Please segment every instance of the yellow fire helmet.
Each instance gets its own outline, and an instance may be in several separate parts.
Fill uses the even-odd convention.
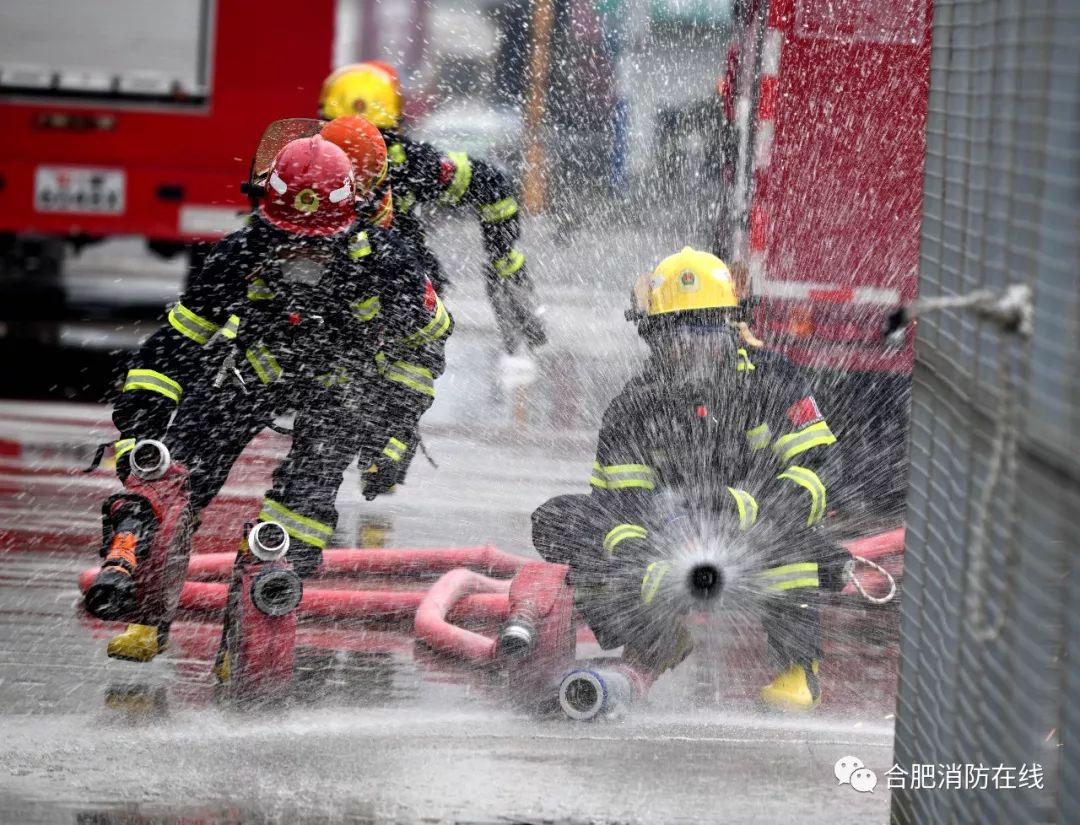
[[[662,260],[651,275],[641,276],[636,283],[634,291],[635,308],[639,317],[652,318],[657,316],[702,310],[724,310],[740,307],[733,277],[726,264],[719,258],[709,253],[685,246],[681,251]]]
[[[403,106],[397,74],[389,65],[374,62],[366,62],[346,65],[337,69],[328,76],[322,87],[319,104],[321,116],[329,120],[346,115],[361,115],[381,129],[396,127],[401,117]]]

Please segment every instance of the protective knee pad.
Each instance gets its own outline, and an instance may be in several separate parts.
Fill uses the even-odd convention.
[[[552,498],[532,512],[532,541],[537,552],[548,562],[560,564],[572,562],[582,543],[582,531],[590,522],[591,509],[588,495],[570,494]]]

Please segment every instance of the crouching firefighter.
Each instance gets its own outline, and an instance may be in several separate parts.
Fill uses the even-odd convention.
[[[348,154],[318,135],[290,141],[274,156],[261,199],[246,227],[220,241],[191,285],[168,314],[168,323],[142,346],[126,379],[112,416],[121,436],[115,445],[117,472],[127,489],[104,507],[105,561],[87,595],[87,608],[99,617],[131,621],[126,631],[108,642],[110,657],[148,662],[164,649],[186,569],[192,531],[200,513],[220,489],[244,447],[281,412],[295,411],[291,449],[276,469],[258,515],[258,523],[275,522],[289,535],[286,563],[302,578],[317,569],[336,523],[335,498],[345,470],[359,453],[367,498],[389,490],[398,479],[399,463],[434,392],[434,379],[443,369],[443,345],[453,325],[409,248],[390,230],[356,227],[354,175]],[[165,517],[179,508],[185,516],[168,522],[171,543],[164,581],[149,581],[142,575]],[[159,441],[167,447],[168,460],[147,460],[147,438]]]
[[[820,590],[842,588],[846,552],[820,537],[817,529],[825,516],[835,438],[804,381],[787,359],[759,348],[739,320],[739,301],[728,268],[718,257],[688,247],[664,260],[635,286],[632,316],[651,351],[644,370],[626,385],[605,411],[588,494],[558,496],[533,513],[533,541],[547,561],[569,564],[580,609],[605,649],[624,645],[627,660],[654,676],[681,662],[691,649],[682,613],[662,610],[663,594],[676,583],[669,537],[680,534],[671,522],[724,525],[738,542],[751,549],[739,563],[763,618],[777,677],[760,692],[767,705],[783,709],[810,709],[819,703]],[[722,566],[689,587],[717,591],[724,586]]]

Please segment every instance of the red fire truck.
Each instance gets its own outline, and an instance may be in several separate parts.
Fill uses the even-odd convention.
[[[0,129],[6,149],[0,161],[0,299],[5,318],[54,313],[61,298],[60,269],[64,249],[118,235],[142,235],[155,251],[171,255],[192,242],[213,240],[237,226],[246,199],[239,189],[264,126],[276,118],[313,114],[320,84],[332,65],[335,4],[330,1],[305,4],[301,14],[290,0],[204,0],[180,4],[166,0],[101,0],[91,3],[38,0],[7,17],[0,40]]]
[[[913,351],[910,342],[899,348],[886,347],[879,332],[887,313],[916,296],[932,13],[932,0],[749,0],[738,5],[735,48],[737,73],[733,111],[736,157],[729,226],[735,227],[732,254],[746,262],[756,305],[754,329],[767,343],[818,374],[822,391],[845,425],[846,458],[872,486],[859,491],[861,496],[896,498],[903,486],[903,474],[897,472],[882,486],[883,451],[893,449],[892,459],[902,462]]]

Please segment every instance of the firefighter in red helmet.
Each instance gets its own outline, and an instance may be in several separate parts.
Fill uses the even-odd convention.
[[[258,520],[278,522],[291,537],[288,560],[301,577],[316,569],[336,524],[335,498],[345,470],[359,453],[368,499],[388,491],[398,479],[399,463],[434,396],[434,380],[444,367],[443,346],[453,324],[410,249],[395,233],[374,227],[358,229],[355,198],[378,177],[366,179],[357,192],[353,163],[344,150],[319,135],[292,140],[279,151],[261,180],[258,206],[247,226],[220,241],[196,278],[168,314],[168,322],[141,347],[126,378],[112,417],[121,435],[115,446],[118,475],[126,480],[133,447],[141,439],[159,439],[189,475],[190,510],[194,519],[218,492],[244,447],[281,412],[295,411],[292,444],[261,504]],[[138,552],[106,556],[86,606],[100,617],[129,620],[128,630],[109,642],[108,654],[116,658],[148,662],[165,647],[172,617],[167,609],[151,616],[140,610],[131,584],[139,559]],[[125,516],[123,498],[104,510],[106,537]]]

